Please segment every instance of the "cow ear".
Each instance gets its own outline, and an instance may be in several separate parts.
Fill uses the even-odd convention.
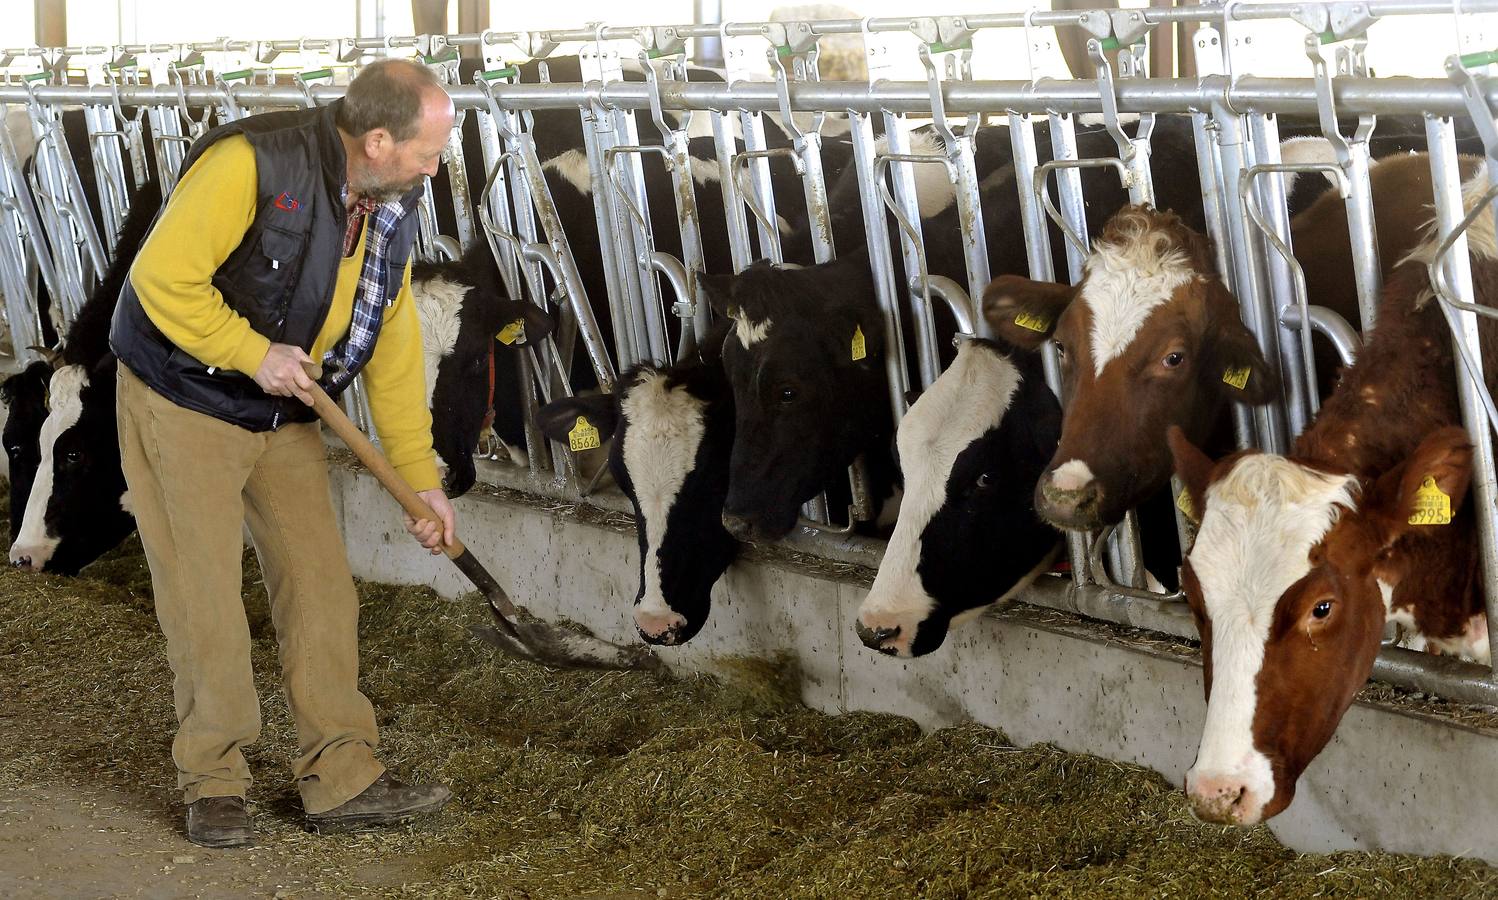
[[[555,330],[557,320],[551,314],[532,303],[505,299],[501,303],[501,326],[495,337],[503,344],[512,345],[516,343],[517,331],[523,330],[525,343],[533,345],[543,340]]]
[[[597,429],[599,441],[610,439],[615,429],[618,418],[617,409],[613,396],[609,394],[591,394],[557,400],[542,407],[536,414],[537,425],[548,439],[568,444],[575,430],[581,425]],[[580,418],[587,422],[579,423]]]
[[[1175,474],[1182,483],[1189,503],[1177,498],[1177,505],[1185,511],[1189,508],[1188,517],[1199,523],[1205,508],[1205,495],[1215,463],[1202,450],[1192,443],[1179,426],[1171,425],[1167,432],[1167,441],[1174,463]]]
[[[1367,507],[1379,517],[1385,548],[1409,533],[1449,526],[1464,501],[1471,478],[1472,448],[1467,432],[1459,426],[1449,426],[1430,433],[1404,462],[1383,475],[1373,486]]]
[[[1209,308],[1213,310],[1207,330],[1213,339],[1200,372],[1212,387],[1223,392],[1227,399],[1251,405],[1263,405],[1279,397],[1280,385],[1277,373],[1267,364],[1257,340],[1239,318],[1237,302],[1221,283],[1215,279],[1209,282]]]
[[[1036,281],[1016,275],[1003,275],[991,282],[983,292],[982,313],[996,335],[1014,347],[1029,350],[1038,349],[1054,332],[1057,322],[1075,294],[1072,286],[1050,282]]]
[[[707,298],[711,309],[718,315],[725,318],[736,318],[737,310],[732,302],[732,289],[736,276],[719,274],[698,273],[697,278],[698,285]]]

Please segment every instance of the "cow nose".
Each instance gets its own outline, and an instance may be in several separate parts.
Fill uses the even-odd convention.
[[[742,541],[753,541],[755,531],[753,524],[745,517],[726,511],[722,512],[722,523],[725,529],[736,539]]]
[[[886,646],[885,642],[899,636],[901,630],[900,626],[892,626],[871,628],[860,621],[855,621],[855,630],[862,643],[867,647],[888,655],[896,655],[898,651],[894,647]]]
[[[1210,823],[1243,826],[1256,824],[1258,820],[1257,811],[1252,809],[1255,799],[1244,778],[1231,775],[1209,775],[1188,776],[1186,787],[1193,812],[1200,820]]]
[[[665,613],[650,611],[637,607],[634,616],[637,630],[643,640],[653,645],[672,646],[679,643],[688,623],[685,617],[673,611]]]
[[[11,561],[13,567],[23,569],[31,569],[31,557],[28,555],[21,556],[13,557]]]
[[[1036,498],[1037,510],[1046,521],[1058,527],[1076,530],[1092,529],[1101,526],[1100,512],[1103,493],[1101,483],[1089,474],[1081,478],[1076,471],[1067,469],[1070,463],[1051,471],[1039,481]]]

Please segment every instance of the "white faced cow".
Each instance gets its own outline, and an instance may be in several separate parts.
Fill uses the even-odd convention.
[[[689,640],[705,625],[710,609],[712,587],[737,554],[738,544],[722,526],[721,516],[728,485],[728,467],[734,432],[732,397],[715,349],[721,345],[722,329],[705,342],[703,355],[671,367],[639,366],[621,376],[615,394],[583,396],[555,401],[539,411],[540,424],[547,436],[567,444],[577,429],[597,429],[599,441],[611,439],[609,469],[635,509],[641,571],[633,616],[641,637],[652,644],[675,645]]]
[[[870,593],[860,607],[855,629],[866,646],[891,655],[918,656],[939,648],[952,625],[1025,588],[1052,563],[1059,546],[1057,533],[1039,519],[1033,507],[1034,484],[1054,450],[1060,430],[1060,408],[1045,382],[1038,360],[1031,354],[1008,354],[990,342],[964,340],[953,363],[915,402],[900,422],[896,438],[904,489],[899,516]]]
[[[1183,583],[1202,638],[1208,711],[1201,747],[1185,784],[1196,813],[1206,820],[1249,826],[1277,814],[1292,801],[1299,775],[1325,745],[1371,669],[1387,621],[1394,620],[1424,639],[1428,647],[1489,663],[1473,514],[1464,500],[1470,477],[1470,448],[1460,420],[1455,381],[1456,364],[1447,324],[1431,293],[1424,263],[1434,251],[1429,243],[1396,270],[1384,289],[1377,324],[1362,354],[1288,457],[1244,452],[1214,463],[1177,431],[1169,437],[1177,468],[1202,516],[1201,529],[1186,561]],[[1470,244],[1478,303],[1498,303],[1498,254],[1488,217],[1481,217]],[[1498,327],[1481,317],[1484,365],[1490,390],[1498,379]]]
[[[9,555],[12,565],[31,570],[73,574],[124,539],[135,528],[119,458],[114,399],[115,360],[107,345],[110,320],[126,275],[161,203],[154,181],[138,190],[118,238],[115,260],[72,325],[60,354],[54,354],[55,371],[47,371],[48,364],[38,363],[7,379],[2,393],[10,410],[4,437],[11,464],[12,544]]]

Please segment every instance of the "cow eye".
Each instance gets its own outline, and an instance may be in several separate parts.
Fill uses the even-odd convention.
[[[790,404],[796,399],[797,395],[796,389],[792,387],[784,387],[780,389],[778,400],[782,404]]]
[[[1323,620],[1330,614],[1332,607],[1332,600],[1322,600],[1312,609],[1312,616],[1319,620]]]
[[[22,449],[18,444],[13,446],[7,446],[6,449],[7,453],[13,456],[21,453]]]
[[[1052,343],[1058,356],[1059,357],[1064,359],[1066,355],[1066,347],[1061,341],[1053,341]]]
[[[1162,364],[1167,368],[1175,368],[1179,366],[1183,363],[1185,358],[1184,353],[1177,351],[1169,354],[1162,360]]]
[[[977,477],[977,485],[980,489],[984,489],[990,487],[996,479],[992,473],[988,472],[984,472]]]

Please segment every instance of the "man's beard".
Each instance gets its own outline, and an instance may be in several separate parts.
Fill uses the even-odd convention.
[[[404,184],[399,184],[388,182],[371,172],[365,179],[358,182],[351,182],[350,187],[351,192],[359,196],[377,203],[382,204],[399,199],[420,183],[420,179]]]

